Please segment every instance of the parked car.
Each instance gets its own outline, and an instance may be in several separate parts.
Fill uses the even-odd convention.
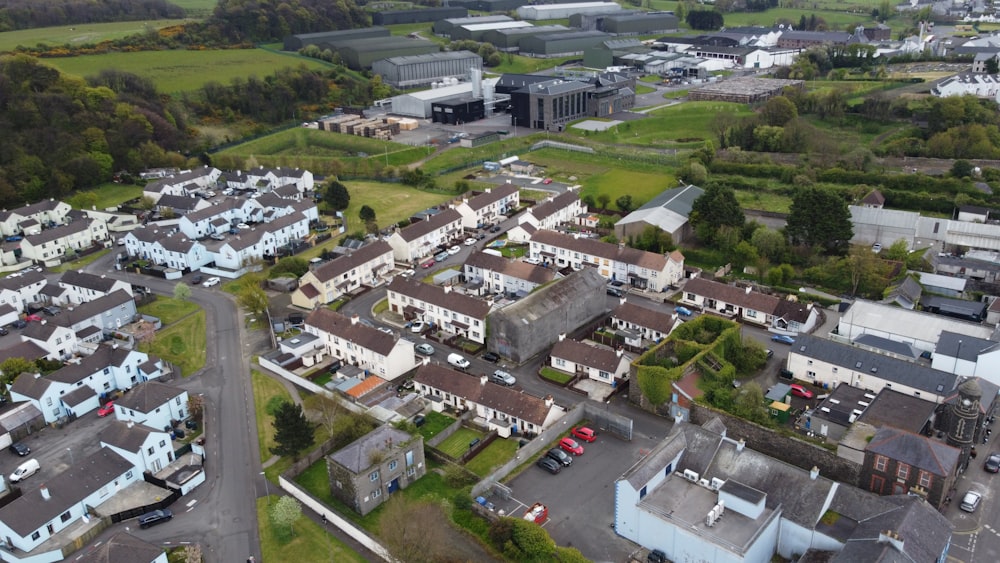
[[[767,349],[766,352],[766,359],[769,360],[773,357],[774,353],[772,349]]]
[[[495,225],[489,229],[489,232],[493,233],[497,233],[501,231],[501,227],[499,225]]]
[[[675,313],[681,316],[688,317],[692,316],[693,314],[691,310],[685,307],[681,306],[677,306],[674,310]]]
[[[875,243],[872,247],[872,251],[877,254],[881,252],[883,246],[879,243]]]
[[[13,453],[21,457],[25,457],[31,453],[31,449],[26,445],[20,442],[15,442],[9,446],[9,450]]]
[[[497,363],[501,359],[499,355],[493,352],[486,352],[482,357],[483,360],[493,363]]]
[[[410,277],[414,275],[415,271],[412,269],[409,269],[402,271],[399,275],[403,277]]]
[[[448,356],[447,360],[449,364],[460,369],[466,369],[470,366],[470,362],[459,354],[453,353]]]
[[[814,393],[810,390],[806,388],[799,384],[791,384],[790,386],[792,395],[807,399],[811,399],[814,398]]]
[[[972,513],[977,509],[980,503],[982,496],[978,491],[970,490],[964,496],[960,505],[961,510]]]
[[[790,345],[794,344],[794,338],[786,335],[772,335],[771,339],[772,341]]]
[[[434,256],[434,259],[438,262],[442,262],[446,260],[451,256],[447,250],[441,252]]]
[[[568,454],[564,451],[558,448],[552,448],[546,452],[546,456],[558,462],[564,466],[568,466],[572,464],[573,458]]]
[[[1000,472],[1000,453],[994,453],[989,456],[986,461],[984,465],[984,469],[989,472],[994,473]]]
[[[551,184],[552,183],[552,179],[550,178],[545,178],[542,183],[545,185]]]
[[[608,286],[606,290],[607,295],[618,297],[623,297],[624,293],[621,289],[616,287]]]
[[[657,549],[653,549],[647,556],[647,563],[669,563],[665,553],[661,550]]]
[[[199,274],[195,274],[191,279],[191,283],[194,285],[198,285],[201,284],[204,280],[203,276]]]
[[[26,316],[24,320],[30,322],[38,322],[42,321],[42,319],[39,315],[35,314],[30,314]]]
[[[542,468],[552,474],[558,474],[561,470],[562,467],[559,462],[551,458],[547,457],[541,457],[536,463],[537,466]]]
[[[207,288],[212,287],[217,285],[221,282],[220,278],[216,277],[209,277],[202,285]]]
[[[470,237],[465,240],[464,243],[467,246],[472,246],[476,244],[478,239]]]
[[[8,334],[9,334],[9,330],[7,328],[1,327],[0,328],[0,336],[4,336]]]
[[[17,329],[22,329],[26,327],[27,326],[27,322],[25,320],[19,319],[15,321],[9,325]]]
[[[460,246],[454,246],[448,249],[448,254],[450,254],[453,256],[457,254],[462,251],[462,247]]]
[[[498,384],[508,386],[514,386],[516,383],[516,378],[509,373],[501,370],[496,370],[490,377],[491,381]]]
[[[564,450],[577,456],[584,454],[584,448],[580,445],[573,439],[569,437],[563,437],[559,443],[559,447]]]
[[[98,417],[106,417],[114,412],[114,401],[109,401],[102,407],[98,411]]]
[[[435,264],[435,260],[431,259],[421,264],[421,268],[426,269],[433,267]]]
[[[250,228],[248,224],[244,223],[240,223],[235,226],[239,229],[248,229]]]
[[[596,434],[593,430],[588,427],[573,427],[571,430],[571,435],[579,439],[589,443],[596,441]]]
[[[410,331],[413,333],[420,333],[424,331],[426,327],[425,323],[422,321],[414,321],[410,326]]]
[[[28,477],[36,473],[40,469],[40,465],[38,461],[34,459],[26,461],[17,467],[13,473],[9,477],[9,482],[19,482]]]
[[[214,240],[221,241],[225,240],[225,236],[219,233],[213,233],[209,235],[209,239],[210,238]]]
[[[778,373],[778,378],[783,379],[790,381],[794,381],[794,376],[793,372],[787,369],[781,368]]]
[[[426,356],[434,356],[434,347],[429,344],[425,342],[421,342],[412,348],[419,354],[422,354]]]
[[[139,526],[144,529],[171,520],[173,515],[171,511],[167,509],[163,509],[159,510],[155,510],[142,515],[138,518]]]
[[[61,307],[54,305],[48,305],[50,306],[43,307],[42,310],[43,313],[49,316],[54,316],[60,314],[62,311]]]

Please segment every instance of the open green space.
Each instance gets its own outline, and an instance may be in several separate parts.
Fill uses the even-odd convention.
[[[292,401],[292,397],[281,383],[270,377],[256,370],[251,370],[251,375],[259,449],[261,461],[266,461],[272,457],[270,448],[275,446],[274,437],[274,430],[272,425],[273,417],[267,410],[269,402],[279,400]]]
[[[93,206],[100,210],[116,207],[127,201],[140,197],[142,193],[142,187],[136,185],[108,182],[89,190],[80,191],[65,200],[75,209],[89,209]]]
[[[210,15],[212,11],[219,2],[219,0],[171,0],[171,3],[176,5],[184,9],[188,17],[195,18],[204,18]]]
[[[67,74],[83,77],[94,75],[103,69],[114,69],[135,74],[152,80],[160,92],[172,94],[197,90],[207,83],[212,82],[227,84],[234,78],[245,78],[252,75],[263,78],[279,69],[303,64],[310,68],[327,68],[326,63],[292,54],[283,55],[259,49],[196,50],[146,51],[44,59],[46,63]]]
[[[670,174],[653,174],[634,171],[627,168],[615,168],[603,173],[592,176],[582,183],[581,197],[585,195],[592,195],[596,198],[601,194],[606,194],[611,198],[612,206],[617,198],[625,194],[631,195],[634,204],[644,204],[666,189],[676,187],[678,181]]]
[[[651,93],[655,91],[655,88],[647,86],[640,84],[636,84],[635,94],[639,95]]]
[[[157,296],[156,300],[152,302],[139,307],[139,312],[143,314],[150,315],[159,318],[165,326],[169,325],[194,312],[200,309],[194,302],[176,299],[171,297]]]
[[[11,31],[0,33],[0,52],[12,51],[19,46],[28,47],[35,47],[40,44],[52,46],[70,45],[74,47],[97,43],[101,41],[119,39],[127,36],[184,23],[188,20],[155,20],[142,22],[137,21],[102,23],[78,24]]]
[[[350,204],[344,213],[348,234],[365,228],[359,217],[360,208],[366,204],[376,212],[376,222],[381,226],[387,226],[410,217],[415,213],[452,199],[447,195],[422,191],[402,184],[360,181],[345,181],[351,196]]]
[[[152,342],[140,344],[140,350],[157,355],[180,369],[182,376],[186,377],[191,375],[204,366],[206,355],[206,319],[204,311],[198,311],[162,329],[156,333]]]
[[[513,458],[519,446],[516,438],[498,438],[492,442],[471,460],[466,463],[466,468],[481,477],[485,477],[498,467]]]
[[[456,421],[453,418],[441,413],[432,411],[425,414],[425,423],[418,429],[425,441],[435,436],[440,432]]]
[[[553,68],[555,66],[560,66],[568,61],[580,59],[580,56],[573,56],[557,58],[537,58],[518,55],[513,55],[501,54],[501,64],[495,67],[491,67],[486,71],[492,74],[515,73],[532,73]]]
[[[790,197],[766,191],[756,191],[752,192],[739,190],[734,193],[741,208],[780,213],[789,213],[791,202],[792,201]]]
[[[573,375],[546,366],[541,369],[540,372],[541,377],[559,384],[564,385],[573,379]]]
[[[293,535],[287,539],[274,529],[269,513],[270,505],[281,497],[276,495],[256,499],[258,524],[262,561],[283,561],[316,562],[328,561],[365,563],[366,559],[331,534],[320,525],[304,515],[293,524]]]
[[[469,443],[473,440],[478,438],[481,439],[484,435],[483,433],[463,426],[450,436],[438,445],[438,449],[454,458],[458,458],[469,449]]]

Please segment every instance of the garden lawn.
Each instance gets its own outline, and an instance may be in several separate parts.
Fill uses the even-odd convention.
[[[190,301],[179,300],[171,297],[157,296],[156,300],[151,303],[143,305],[139,309],[140,313],[156,317],[160,319],[164,326],[169,325],[188,315],[200,309],[198,305]]]
[[[491,473],[495,468],[507,462],[515,456],[519,446],[518,441],[513,438],[498,438],[493,441],[482,451],[466,464],[466,468],[482,478]]]
[[[156,333],[152,342],[140,344],[140,351],[156,354],[179,368],[183,377],[190,376],[204,366],[206,354],[206,319],[204,311],[198,311],[162,329]]]
[[[790,208],[791,198],[786,196],[764,191],[757,191],[753,192],[738,190],[734,193],[741,208],[779,213],[788,213]]]
[[[185,20],[158,20],[150,22],[141,22],[137,21],[104,23],[80,24],[0,32],[0,52],[11,51],[19,46],[34,47],[40,44],[55,46],[67,45],[77,47],[102,41],[122,38],[127,36],[145,32],[148,25],[155,29],[186,23]]]
[[[209,82],[228,84],[234,78],[244,78],[254,75],[262,79],[277,70],[302,64],[314,69],[324,69],[328,66],[321,61],[304,57],[283,55],[259,49],[196,50],[145,51],[44,59],[46,63],[67,74],[83,77],[94,75],[105,69],[114,69],[135,74],[152,80],[159,92],[170,94],[195,91]]]
[[[313,562],[332,561],[365,563],[366,559],[328,532],[321,525],[302,515],[293,525],[293,534],[290,539],[284,540],[273,528],[268,509],[281,497],[273,496],[257,499],[257,511],[262,561],[282,561]]]
[[[261,462],[266,461],[272,457],[270,448],[276,445],[273,438],[274,432],[272,424],[273,418],[266,410],[269,402],[275,397],[281,397],[287,401],[292,402],[292,397],[281,383],[256,370],[252,370],[251,375],[254,398],[255,414]]]
[[[313,170],[321,165],[340,160],[369,160],[396,166],[412,163],[427,156],[427,149],[393,142],[308,128],[298,127],[287,129],[230,147],[218,153],[220,157],[254,158],[261,162],[273,160],[284,164]]]
[[[88,194],[94,194],[96,201],[93,205],[99,210],[115,207],[129,200],[141,197],[142,193],[142,187],[134,185],[109,182],[101,185],[91,190],[87,190],[79,192],[75,195],[65,200],[72,205],[74,209],[90,209],[90,205],[80,205],[80,202],[85,200],[76,196]]]
[[[564,373],[549,367],[543,367],[540,372],[541,377],[559,384],[563,385],[572,380],[573,376],[570,374]]]
[[[438,445],[438,449],[454,458],[458,458],[469,449],[469,445],[472,440],[477,438],[481,439],[484,434],[466,427],[462,427]]]
[[[441,413],[430,411],[425,416],[425,422],[418,430],[423,437],[425,441],[430,439],[455,422],[455,419]]]
[[[417,212],[442,203],[454,196],[423,191],[403,184],[366,181],[344,181],[351,196],[350,205],[344,213],[347,233],[363,230],[365,226],[359,217],[361,206],[368,205],[376,212],[376,223],[383,228],[410,217]]]

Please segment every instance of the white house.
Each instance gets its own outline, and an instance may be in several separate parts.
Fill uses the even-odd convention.
[[[677,250],[665,255],[634,249],[621,244],[612,244],[589,238],[580,238],[540,229],[532,236],[530,244],[530,257],[558,268],[570,267],[576,270],[593,266],[602,276],[610,281],[622,281],[637,289],[660,292],[683,279],[684,265],[684,256]]]
[[[53,226],[63,224],[72,207],[68,204],[54,199],[47,199],[9,211],[0,211],[0,234],[7,236],[24,235],[24,236],[40,233],[42,226]]]
[[[419,361],[414,351],[414,343],[408,340],[400,339],[360,323],[358,316],[348,317],[325,308],[318,308],[308,315],[305,321],[305,331],[319,338],[315,346],[346,364],[350,364],[391,381],[416,367]]]
[[[552,269],[530,264],[522,261],[510,259],[482,252],[473,252],[462,267],[467,283],[480,285],[479,294],[490,293],[502,293],[508,295],[526,295],[539,286],[552,281],[561,276]]]
[[[63,273],[58,282],[58,286],[68,290],[65,296],[69,302],[78,304],[91,301],[110,294],[120,289],[132,297],[133,293],[131,285],[125,281],[111,278],[104,275],[97,275],[88,273],[81,270],[77,271],[70,270]]]
[[[159,472],[174,460],[173,450],[173,444],[169,433],[155,430],[149,427],[129,421],[114,420],[99,435],[99,441],[102,447],[110,448],[142,471]]]
[[[676,314],[668,314],[650,309],[628,301],[623,297],[619,306],[613,311],[609,320],[609,326],[636,338],[636,342],[630,344],[638,347],[642,345],[642,341],[651,342],[657,342],[666,337],[680,324]]]
[[[755,324],[781,332],[791,334],[805,333],[811,331],[819,321],[819,316],[812,304],[803,304],[754,291],[752,287],[741,288],[701,278],[695,278],[687,281],[682,292],[681,303],[687,304],[722,315],[732,317],[743,322]]]
[[[550,197],[525,211],[518,219],[519,224],[528,224],[536,229],[553,230],[562,223],[573,223],[576,217],[587,210],[580,199],[577,191],[570,189],[555,196]]]
[[[191,170],[183,171],[172,175],[160,178],[148,183],[143,189],[143,197],[148,197],[155,202],[159,200],[162,195],[189,196],[204,190],[209,190],[215,187],[222,173],[219,169],[204,166]]]
[[[394,269],[393,248],[386,242],[379,240],[323,264],[305,273],[299,280],[298,287],[291,295],[292,304],[309,310],[318,305],[325,305],[348,293],[356,290],[363,285],[373,287],[379,285],[382,279]]]
[[[438,252],[438,245],[456,242],[463,233],[463,219],[461,214],[453,208],[448,208],[425,219],[411,224],[404,228],[396,231],[387,241],[393,249],[394,258],[398,261],[411,263]]]
[[[1000,103],[1000,75],[965,73],[953,76],[942,81],[930,90],[932,94],[939,97],[970,95],[980,98],[990,99]]]
[[[622,350],[612,350],[586,344],[561,337],[555,345],[549,355],[549,363],[553,368],[576,375],[581,375],[593,380],[612,385],[628,376],[631,359],[623,354]]]
[[[492,307],[492,303],[452,291],[451,286],[438,287],[401,277],[395,277],[387,288],[389,309],[393,312],[401,315],[407,320],[420,321],[433,324],[435,328],[442,330],[447,333],[464,337],[479,343],[485,343],[486,318]]]
[[[188,404],[189,398],[187,390],[165,384],[158,381],[150,380],[138,384],[129,392],[120,397],[116,402],[115,415],[117,420],[125,422],[133,422],[157,429],[166,429],[171,427],[173,421],[180,421],[186,419],[189,415]]]
[[[24,312],[27,304],[37,301],[37,297],[46,284],[46,279],[42,273],[33,270],[21,273],[16,273],[0,278],[0,305],[5,304],[12,306],[17,312]]]
[[[109,240],[108,228],[103,221],[92,219],[78,219],[68,224],[46,229],[36,234],[25,237],[20,244],[23,259],[41,262],[58,262],[66,253],[69,248],[75,251],[83,250],[91,247],[96,243],[102,243]]]
[[[506,218],[506,214],[518,208],[519,204],[519,194],[520,186],[512,184],[503,184],[492,188],[489,188],[483,193],[470,198],[464,198],[454,207],[462,216],[463,227],[470,229],[480,228],[484,225],[499,222]]]
[[[178,223],[178,229],[190,238],[200,238],[216,233],[221,234],[229,231],[231,227],[240,223],[257,222],[263,220],[263,207],[253,198],[227,197],[226,198],[212,206],[187,214],[181,217]]]
[[[67,359],[78,351],[76,333],[73,329],[51,322],[47,318],[41,321],[29,323],[22,331],[20,335],[22,341],[33,342],[47,351],[47,359],[61,361]],[[99,332],[95,335],[89,335],[96,339],[101,336]]]

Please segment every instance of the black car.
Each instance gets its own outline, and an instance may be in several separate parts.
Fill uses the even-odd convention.
[[[9,446],[9,450],[13,453],[21,457],[27,456],[31,453],[31,449],[26,445],[19,442],[15,442]]]
[[[984,465],[984,469],[989,472],[994,473],[1000,472],[1000,453],[994,453],[989,456]]]
[[[0,336],[1,336],[9,334],[9,330],[8,329],[4,327],[0,327]]]
[[[546,454],[545,456],[558,462],[564,466],[570,466],[573,460],[569,454],[562,450],[558,448],[551,448]]]
[[[491,228],[490,227],[490,232],[493,233],[497,233],[501,231],[501,227],[498,225],[496,225]]]
[[[11,326],[18,329],[22,329],[26,327],[27,326],[27,322],[23,319],[19,319],[15,321],[9,326]]]
[[[557,474],[561,471],[561,467],[560,463],[548,457],[541,457],[536,463],[537,466],[553,474]]]
[[[492,363],[497,363],[500,359],[499,355],[493,352],[486,352],[481,358]]]
[[[204,279],[202,275],[194,275],[191,279],[191,283],[194,285],[199,285],[203,282],[203,278]]]
[[[607,295],[618,297],[622,297],[625,293],[621,289],[616,287],[608,286],[606,290]]]
[[[166,508],[161,510],[155,510],[140,516],[138,520],[140,528],[144,529],[170,520],[172,519],[172,512]]]

